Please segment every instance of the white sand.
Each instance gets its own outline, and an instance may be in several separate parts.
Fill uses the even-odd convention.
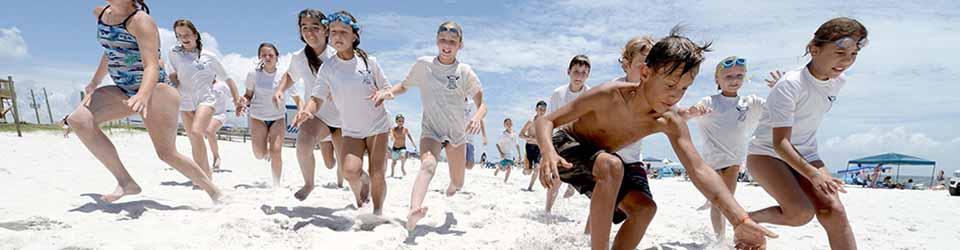
[[[323,167],[318,150],[317,188],[305,202],[297,201],[292,194],[303,183],[293,149],[284,149],[284,180],[281,188],[265,188],[270,179],[268,163],[253,159],[249,144],[222,141],[223,167],[232,172],[215,174],[215,181],[233,200],[225,205],[213,205],[204,193],[184,185],[187,179],[157,159],[146,134],[115,130],[111,136],[130,172],[143,188],[143,194],[123,198],[115,204],[98,203],[85,194],[112,191],[116,182],[74,136],[67,140],[51,132],[33,132],[20,139],[9,133],[0,134],[0,249],[577,249],[589,247],[589,239],[582,233],[589,200],[582,196],[559,200],[552,216],[543,216],[544,192],[538,183],[534,192],[522,192],[530,178],[515,170],[508,184],[502,184],[502,174],[495,178],[491,169],[475,169],[468,172],[464,192],[448,199],[441,192],[449,181],[447,168],[441,165],[424,203],[431,209],[411,238],[403,228],[412,184],[418,169],[416,160],[408,161],[408,175],[402,179],[388,179],[388,192],[384,211],[387,224],[379,224],[371,215],[371,205],[355,211],[352,207],[353,198],[350,191],[321,187],[336,180],[334,172]],[[861,249],[956,249],[960,241],[960,197],[949,197],[945,191],[869,190],[853,188],[843,197]],[[721,249],[712,239],[707,211],[695,211],[705,201],[690,183],[677,180],[653,180],[650,185],[660,209],[638,249]],[[769,242],[770,249],[828,249],[827,238],[819,224],[814,221],[803,227],[768,226],[783,236]],[[736,196],[750,211],[775,204],[760,187],[741,185]],[[185,137],[178,137],[179,150],[189,155],[189,146]]]

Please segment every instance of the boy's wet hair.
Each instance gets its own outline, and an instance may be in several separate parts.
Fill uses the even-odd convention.
[[[849,37],[859,39],[867,38],[868,32],[866,27],[856,19],[845,17],[838,17],[827,21],[820,26],[816,31],[813,38],[810,42],[811,45],[819,47],[831,42],[835,41],[844,37]],[[809,54],[809,45],[806,49],[806,53]]]
[[[405,119],[403,115],[402,114],[398,114],[397,116],[396,114],[395,120],[398,120]]]
[[[543,100],[539,100],[536,104],[536,107],[547,107],[547,103]]]
[[[681,69],[681,75],[685,75],[698,66],[705,60],[704,52],[709,52],[712,42],[707,42],[703,45],[699,45],[693,42],[688,38],[680,34],[682,30],[682,26],[678,25],[672,28],[670,34],[657,42],[651,49],[645,61],[647,66],[659,73],[673,74],[676,70]]]
[[[591,68],[590,60],[588,56],[581,54],[573,57],[570,62],[568,68],[568,70],[572,69],[575,66],[581,66],[579,65],[586,66],[587,68]]]

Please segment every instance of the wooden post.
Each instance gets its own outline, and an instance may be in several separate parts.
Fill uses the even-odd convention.
[[[31,88],[30,91],[32,104],[31,107],[32,108],[36,111],[35,112],[37,123],[38,125],[41,124],[39,114],[39,106],[37,105],[35,97],[34,92]]]
[[[44,86],[42,89],[44,97],[44,98],[48,112],[48,116],[50,121],[50,124],[55,124],[53,119],[52,112],[49,102],[49,98]]]
[[[12,100],[12,104],[14,120],[15,125],[17,132],[18,137],[22,137],[21,127],[19,114],[17,102],[17,97],[15,89],[15,84],[12,78],[12,76],[8,76],[7,82],[11,96]]]

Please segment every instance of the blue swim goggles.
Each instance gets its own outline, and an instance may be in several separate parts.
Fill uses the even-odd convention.
[[[721,64],[724,69],[733,67],[737,65],[746,67],[746,59],[744,58],[732,58],[734,59],[729,59],[721,62]]]
[[[340,22],[344,24],[349,26],[355,31],[360,29],[360,25],[352,20],[349,16],[339,13],[335,13],[327,16],[326,19],[320,21],[324,25],[328,25],[331,23],[336,22]]]
[[[457,28],[453,27],[454,28],[444,26],[440,26],[442,27],[439,27],[437,33],[445,32],[448,31],[458,35],[461,34]]]
[[[869,40],[865,37],[858,39],[860,40],[855,40],[849,36],[845,36],[833,41],[822,39],[815,39],[815,41],[822,42],[831,42],[835,44],[838,48],[843,49],[854,48],[861,49],[865,47],[869,44]]]

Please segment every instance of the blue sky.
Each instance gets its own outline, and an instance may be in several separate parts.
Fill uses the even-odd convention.
[[[327,13],[345,9],[357,15],[363,27],[361,46],[379,58],[390,80],[402,79],[417,56],[435,55],[434,32],[440,22],[452,19],[465,25],[465,47],[459,57],[478,71],[490,109],[487,120],[491,144],[484,149],[491,154],[504,117],[513,117],[517,130],[532,114],[535,101],[546,98],[552,89],[566,83],[565,67],[572,55],[588,54],[595,64],[588,84],[595,85],[623,74],[616,63],[620,48],[630,37],[648,34],[662,37],[677,22],[687,25],[687,35],[697,41],[713,41],[715,45],[696,82],[680,104],[686,106],[716,91],[710,68],[725,56],[736,55],[748,58],[752,83],[742,89],[740,94],[769,94],[761,79],[772,69],[794,69],[806,63],[802,49],[820,23],[838,15],[859,18],[869,29],[871,42],[848,73],[849,83],[841,93],[839,101],[823,123],[819,135],[821,153],[831,168],[842,168],[847,159],[890,151],[902,152],[936,160],[939,166],[951,170],[960,167],[960,131],[954,127],[960,120],[960,84],[960,69],[955,62],[960,55],[955,48],[960,42],[960,3],[953,1],[744,1],[635,1],[603,0],[579,1],[291,1],[147,1],[160,28],[165,49],[176,43],[169,29],[174,19],[191,18],[205,35],[206,46],[221,53],[233,79],[240,79],[251,66],[257,44],[264,41],[276,43],[284,55],[303,47],[297,36],[296,13],[303,8],[317,8]],[[8,2],[0,12],[0,75],[13,75],[21,90],[44,87],[50,90],[55,119],[70,111],[79,100],[78,92],[89,80],[102,50],[95,40],[92,8],[103,1],[60,1],[38,0]],[[419,135],[420,100],[416,90],[387,105],[395,113],[404,113],[414,134]],[[647,156],[675,158],[664,136],[654,136],[645,140]],[[23,112],[28,121],[34,120],[33,112]]]

